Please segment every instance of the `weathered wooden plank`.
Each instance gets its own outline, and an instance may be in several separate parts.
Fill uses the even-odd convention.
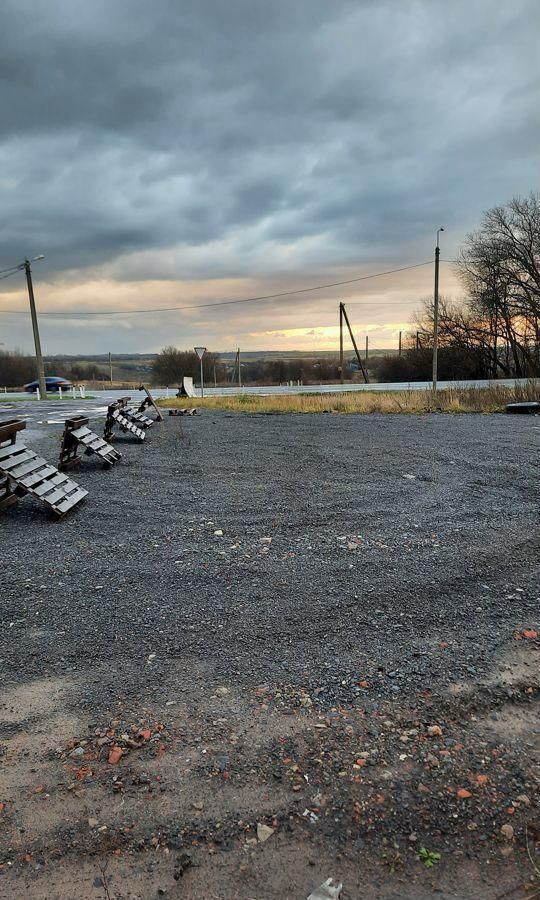
[[[77,440],[81,441],[85,437],[93,434],[89,428],[85,426],[78,428],[71,431],[72,436],[76,438]]]
[[[44,498],[46,494],[64,481],[69,481],[66,475],[62,473],[57,473],[57,474],[47,479],[41,484],[31,490],[36,496]]]
[[[34,472],[23,478],[19,478],[19,483],[24,487],[29,489],[38,484],[52,475],[57,472],[57,469],[49,464],[45,464],[44,468],[39,471]]]
[[[19,452],[26,449],[25,445],[21,443],[17,445],[13,444],[8,445],[0,448],[0,460],[10,456],[11,454]]]
[[[44,503],[51,506],[55,506],[60,500],[67,497],[72,492],[67,489],[65,484],[60,484],[57,489],[46,495],[41,497]],[[73,485],[73,482],[70,483]]]
[[[105,447],[111,447],[103,439],[98,437],[94,435],[92,441],[87,444],[87,447],[95,452]]]
[[[9,458],[1,461],[0,465],[3,471],[8,471],[34,458],[36,454],[32,451],[25,448],[15,448],[21,451]]]
[[[33,454],[33,459],[15,468],[10,470],[10,475],[18,480],[24,476],[36,471],[46,465],[46,461],[43,459]]]
[[[7,440],[14,442],[17,432],[26,428],[26,421],[19,419],[4,419],[0,421],[0,444]]]
[[[64,514],[88,495],[88,491],[80,487],[63,500],[56,504],[53,511],[59,515]]]
[[[110,446],[106,446],[96,450],[97,455],[106,460],[112,462],[118,461],[122,456]]]

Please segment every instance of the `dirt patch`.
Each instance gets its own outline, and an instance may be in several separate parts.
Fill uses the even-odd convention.
[[[14,898],[23,883],[25,897],[41,900],[70,896],[130,900],[156,897],[159,889],[171,897],[240,898],[302,897],[332,874],[347,885],[342,898],[422,898],[436,885],[442,896],[459,897],[466,887],[463,871],[475,871],[475,897],[492,900],[494,884],[526,884],[529,873],[525,836],[533,821],[534,790],[525,734],[489,733],[490,703],[501,717],[512,713],[531,723],[532,700],[518,688],[507,712],[498,695],[469,692],[463,699],[418,694],[413,702],[388,701],[372,709],[369,683],[363,681],[362,699],[352,705],[328,707],[306,689],[283,683],[258,685],[249,690],[204,679],[203,669],[195,667],[188,690],[158,707],[128,699],[117,701],[107,718],[72,714],[75,687],[71,682],[38,683],[12,695],[6,704],[19,731],[4,743],[2,818],[7,843],[0,872]],[[421,846],[440,853],[439,869],[428,873],[418,856]],[[267,842],[260,843],[257,826],[263,824],[272,830]],[[180,876],[178,859],[188,852],[190,864]],[[510,822],[514,838],[509,841],[500,830]],[[162,693],[171,698],[174,677]],[[17,721],[14,699],[22,703]],[[501,864],[505,875],[491,876]]]

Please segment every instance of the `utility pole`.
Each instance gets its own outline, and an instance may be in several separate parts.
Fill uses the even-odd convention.
[[[398,356],[401,357],[402,355],[402,333],[403,332],[399,331],[399,339],[398,352]]]
[[[217,385],[216,372],[216,368],[215,361],[213,365],[214,382],[214,386],[216,389]]]
[[[113,379],[113,372],[112,361],[111,352],[108,353],[109,363],[110,381],[112,385]]]
[[[361,358],[354,335],[351,327],[345,307],[345,304],[342,304],[343,314],[353,345],[356,355],[358,361],[359,367],[363,375],[365,383],[368,384],[369,382],[368,376],[364,366],[362,362]]]
[[[343,335],[343,304],[344,303],[340,302],[339,307],[339,328],[340,350],[340,381],[343,386],[344,383],[344,358]]]
[[[366,335],[365,342],[365,353],[366,367],[368,362],[369,356],[369,339],[368,335]]]
[[[238,384],[239,388],[242,388],[241,367],[240,354],[240,348],[237,348],[238,371]]]
[[[435,252],[434,292],[433,325],[433,361],[432,388],[434,392],[437,390],[438,364],[438,333],[439,311],[439,260],[440,256],[439,239],[439,233],[445,229],[441,226],[437,231],[437,236]]]
[[[37,372],[39,384],[40,396],[42,400],[47,400],[46,384],[44,370],[44,366],[41,348],[38,324],[31,273],[30,261],[25,257],[24,266],[26,276],[29,298],[36,357]]]

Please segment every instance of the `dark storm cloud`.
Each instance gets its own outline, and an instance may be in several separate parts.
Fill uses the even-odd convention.
[[[475,223],[482,209],[532,188],[537,120],[530,74],[534,61],[533,0],[497,5],[490,0],[345,2],[272,0],[115,2],[107,0],[7,0],[2,7],[0,186],[2,195],[1,260],[7,264],[26,253],[45,252],[49,274],[113,264],[116,278],[219,276],[247,271],[265,275],[283,264],[283,249],[298,245],[286,265],[300,272],[316,255],[321,267],[381,260],[410,261],[411,248],[424,244],[431,252],[432,232],[443,221],[460,235]],[[121,255],[176,248],[176,271],[131,258],[115,263]],[[229,254],[215,253],[214,244],[229,242]]]

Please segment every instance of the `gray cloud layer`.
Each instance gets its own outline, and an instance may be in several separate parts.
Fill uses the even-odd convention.
[[[2,205],[0,268],[37,251],[47,254],[47,276],[85,278],[97,272],[119,279],[205,278],[335,270],[342,266],[415,262],[430,254],[434,229],[444,221],[453,249],[485,208],[534,188],[538,132],[534,0],[497,4],[490,0],[332,0],[231,0],[152,0],[83,0],[7,0],[2,7],[0,182]]]

